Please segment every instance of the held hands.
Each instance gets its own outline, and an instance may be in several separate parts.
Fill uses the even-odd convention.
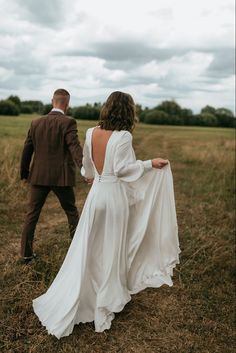
[[[154,168],[161,169],[166,165],[170,162],[169,161],[165,159],[159,158],[154,158],[156,159],[152,159],[152,167]]]
[[[91,178],[84,178],[84,179],[88,185],[92,185],[93,184],[93,180],[95,179]]]

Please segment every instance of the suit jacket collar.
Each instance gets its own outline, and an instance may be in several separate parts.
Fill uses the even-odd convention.
[[[62,113],[57,111],[51,111],[47,114],[50,115],[66,115]]]

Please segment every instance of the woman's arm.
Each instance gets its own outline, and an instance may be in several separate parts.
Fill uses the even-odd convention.
[[[87,138],[86,138],[83,149],[83,156],[82,163],[81,174],[84,178],[89,179],[93,179],[94,177],[94,167],[90,157],[89,150],[89,148],[87,144]]]
[[[114,171],[115,175],[124,181],[128,182],[132,182],[137,180],[153,168],[161,168],[169,162],[169,161],[158,158],[151,160],[141,161],[136,159],[135,153],[132,146],[132,136],[128,131],[122,138],[119,145],[117,147],[114,160]]]

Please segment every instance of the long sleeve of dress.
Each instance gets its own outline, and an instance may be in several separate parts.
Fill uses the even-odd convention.
[[[117,177],[126,182],[133,182],[137,180],[144,175],[144,174],[152,169],[152,164],[151,160],[141,161],[136,159],[135,153],[132,146],[132,134],[127,131],[122,137],[120,143],[117,148],[114,159],[114,172]]]
[[[94,178],[94,167],[91,160],[89,150],[89,148],[87,144],[87,137],[86,140],[84,144],[83,151],[83,157],[82,162],[81,175],[86,178]]]

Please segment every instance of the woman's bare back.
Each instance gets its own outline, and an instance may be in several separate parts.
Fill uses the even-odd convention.
[[[107,130],[99,128],[101,127],[97,127],[93,130],[92,135],[92,143],[91,141],[92,147],[92,156],[93,162],[99,175],[101,175],[102,174],[105,160],[107,144],[111,136],[113,131],[111,130]]]

